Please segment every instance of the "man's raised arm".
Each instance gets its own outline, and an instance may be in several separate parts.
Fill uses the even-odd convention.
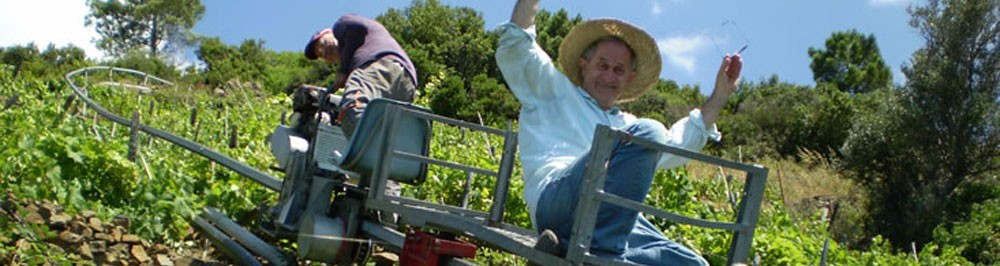
[[[535,25],[535,17],[538,10],[539,0],[518,0],[516,4],[511,17],[511,21],[519,26],[523,29],[527,29]]]

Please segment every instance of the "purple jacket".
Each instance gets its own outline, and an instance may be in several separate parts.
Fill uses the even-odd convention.
[[[417,81],[417,76],[414,66],[405,52],[384,27],[378,22],[352,13],[340,17],[333,27],[333,33],[338,42],[341,61],[338,72],[345,75],[355,69],[385,56],[389,56],[403,65],[416,87]]]

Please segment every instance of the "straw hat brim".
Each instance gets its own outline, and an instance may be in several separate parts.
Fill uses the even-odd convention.
[[[564,74],[577,86],[581,86],[582,82],[578,64],[580,58],[588,47],[597,40],[609,36],[614,36],[624,41],[634,53],[636,62],[636,77],[626,84],[616,103],[620,103],[634,100],[650,89],[658,81],[662,63],[659,51],[656,42],[649,34],[635,26],[619,19],[609,18],[600,18],[579,23],[566,35],[560,46],[558,61]]]

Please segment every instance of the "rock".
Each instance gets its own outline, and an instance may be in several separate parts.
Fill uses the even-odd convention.
[[[142,246],[138,245],[133,245],[131,248],[131,254],[133,258],[137,260],[141,263],[145,264],[150,263],[151,259],[147,254]]]
[[[81,256],[83,258],[87,260],[93,260],[94,256],[90,246],[88,243],[84,243],[79,246],[78,251],[78,252]]]
[[[55,252],[55,254],[65,253],[65,249],[55,244],[51,243],[46,243],[47,246],[49,250],[49,252]]]
[[[165,266],[173,266],[174,264],[167,255],[163,254],[159,254],[157,255],[156,256],[156,261],[158,265]]]
[[[133,234],[125,234],[120,238],[120,242],[124,243],[135,244],[140,244],[142,239],[138,236]],[[140,245],[135,245],[138,246],[143,247]]]
[[[75,233],[82,234],[83,230],[85,229],[89,229],[88,225],[82,220],[77,218],[70,221],[70,230],[71,230]]]
[[[8,189],[5,192],[5,199],[8,201],[13,202],[17,202],[18,200],[17,196],[14,194],[12,190]]]
[[[96,212],[89,210],[85,210],[81,212],[80,211],[80,216],[81,216],[86,219],[96,217]]]
[[[117,242],[111,235],[104,233],[95,233],[94,236],[95,239],[105,241],[105,242],[112,243]]]
[[[88,226],[92,228],[95,232],[105,232],[103,223],[99,218],[95,217],[90,217],[88,221]]]
[[[118,258],[117,254],[115,254],[108,252],[104,252],[106,253],[99,254],[98,257],[99,265],[102,264],[106,265],[115,264],[118,262]]]
[[[120,226],[126,229],[131,228],[131,220],[127,217],[123,215],[117,215],[112,219],[112,223],[116,225]]]
[[[62,213],[58,213],[50,216],[49,219],[49,225],[50,229],[55,230],[62,230],[67,229],[67,225],[72,218]]]
[[[154,254],[164,254],[168,252],[170,250],[169,249],[166,245],[158,243],[154,245],[153,245],[152,249]]]
[[[110,230],[110,234],[114,242],[121,242],[122,236],[123,235],[121,227],[116,226]]]
[[[109,247],[107,253],[109,258],[113,258],[112,257],[117,259],[122,258],[128,258],[129,245],[123,243],[119,243]]]
[[[199,265],[200,261],[196,261],[196,260],[190,257],[182,257],[174,261],[176,264],[174,265],[180,266],[184,266]]]
[[[68,230],[64,231],[63,231],[58,235],[58,239],[63,243],[71,245],[74,244],[81,242],[82,238],[81,236],[72,232]]]
[[[8,191],[8,193],[5,200],[1,203],[0,202],[0,207],[1,207],[8,212],[16,215],[18,208],[17,203],[18,201],[16,197],[12,193]]]
[[[78,233],[85,238],[90,238],[94,236],[94,230],[88,227],[86,227]]]
[[[15,245],[18,250],[26,250],[30,248],[31,246],[31,245],[28,241],[28,240],[22,238],[16,241]]]
[[[90,241],[89,244],[90,247],[93,253],[103,253],[107,251],[107,242],[99,240],[97,241]]]
[[[39,211],[39,207],[34,203],[22,203],[22,204],[24,207],[23,208],[31,212],[37,212]]]
[[[33,224],[44,224],[45,220],[43,216],[36,211],[30,211],[30,209],[28,214],[25,218],[28,223]]]
[[[53,215],[57,214],[57,213],[61,212],[61,207],[56,206],[55,204],[46,200],[42,202],[39,209],[39,213],[44,217],[47,219]]]

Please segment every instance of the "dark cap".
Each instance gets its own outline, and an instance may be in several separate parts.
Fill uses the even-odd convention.
[[[315,33],[310,39],[306,46],[304,51],[305,57],[311,60],[319,58],[318,57],[315,52],[314,47],[315,43],[319,40],[319,38],[328,33],[332,34],[332,29],[326,28]]]

